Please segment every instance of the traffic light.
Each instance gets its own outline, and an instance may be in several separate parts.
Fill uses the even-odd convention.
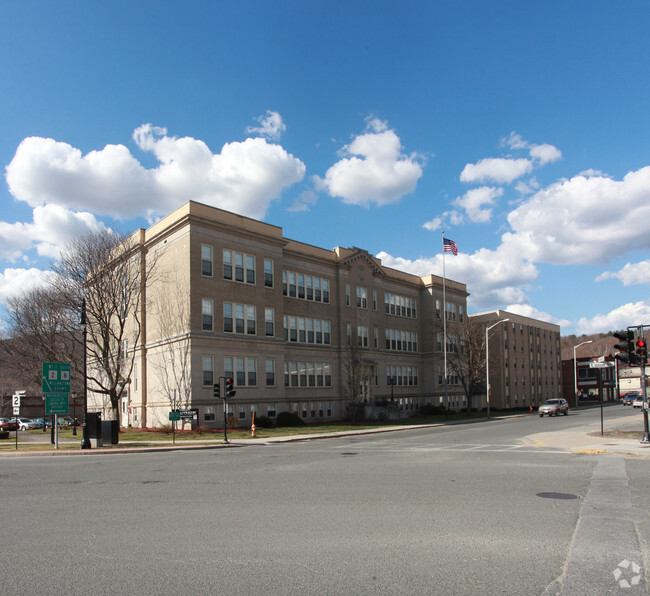
[[[229,398],[234,396],[236,392],[233,388],[233,382],[232,378],[228,377],[225,380],[225,395],[228,399]]]
[[[615,358],[623,364],[635,364],[636,362],[635,354],[634,333],[631,329],[624,332],[617,332],[613,334],[620,341],[614,347],[619,350],[619,353],[615,355]]]
[[[213,387],[214,391],[214,397],[216,398],[220,398],[220,385],[219,383],[215,383]]]
[[[647,363],[647,346],[645,341],[643,338],[639,338],[636,343],[636,363],[644,365]]]

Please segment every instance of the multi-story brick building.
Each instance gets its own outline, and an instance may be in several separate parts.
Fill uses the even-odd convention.
[[[489,347],[490,401],[493,407],[507,409],[521,407],[537,406],[546,399],[561,397],[562,391],[561,372],[562,368],[559,326],[505,311],[498,310],[469,316],[471,321],[482,325],[486,328],[504,319],[509,320],[488,332]]]
[[[363,383],[362,400],[370,405],[393,397],[392,406],[404,415],[415,413],[421,404],[443,404],[446,389],[440,374],[443,358],[440,336],[443,296],[443,279],[433,275],[420,277],[383,266],[381,260],[358,248],[323,249],[283,237],[281,228],[191,201],[146,230],[141,230],[133,236],[145,258],[155,263],[155,272],[147,286],[141,311],[142,333],[137,345],[127,346],[136,359],[129,389],[121,400],[122,425],[155,427],[168,424],[171,408],[196,410],[198,425],[222,426],[224,417],[223,403],[213,396],[213,385],[226,376],[233,378],[236,395],[226,403],[227,413],[243,425],[250,424],[252,414],[274,417],[281,411],[293,411],[308,421],[346,417],[348,364],[355,349],[369,374]],[[466,321],[466,285],[444,279],[447,319]],[[448,406],[457,410],[466,405],[460,387],[448,385]],[[104,403],[90,394],[90,410],[101,411]]]

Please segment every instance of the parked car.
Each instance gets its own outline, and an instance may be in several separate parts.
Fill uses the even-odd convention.
[[[0,430],[14,431],[18,429],[18,421],[7,418],[0,418]]]
[[[634,408],[642,408],[643,406],[643,397],[640,395],[639,395],[635,397],[633,402],[632,404]]]
[[[29,430],[33,429],[38,428],[38,424],[34,420],[24,417],[19,417],[12,419],[17,421],[19,425],[19,430]]]
[[[73,426],[74,420],[72,416],[66,415],[59,415],[57,418],[57,424],[61,427],[69,427]],[[79,426],[78,420],[77,422],[77,426]]]
[[[622,402],[624,406],[629,406],[633,405],[634,400],[639,396],[636,392],[629,392],[622,398]]]
[[[538,409],[540,417],[543,417],[545,414],[549,416],[557,416],[561,413],[568,416],[568,411],[569,407],[568,403],[565,399],[559,398],[557,399],[550,399],[545,401]]]
[[[45,418],[45,419],[41,417],[42,418],[38,418],[34,419],[34,421],[37,425],[37,429],[38,428],[42,429],[44,427],[44,423],[46,428],[51,428],[52,424],[52,421],[50,417]]]

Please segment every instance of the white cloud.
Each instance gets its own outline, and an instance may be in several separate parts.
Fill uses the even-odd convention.
[[[4,269],[4,273],[0,273],[0,302],[5,302],[8,298],[17,296],[27,290],[46,284],[55,274],[50,271],[43,271],[35,268],[25,269],[10,269]]]
[[[460,175],[460,181],[467,183],[478,183],[493,182],[499,184],[507,184],[531,172],[533,168],[533,164],[530,160],[521,158],[516,159],[502,158],[485,158],[480,160],[475,164],[467,163]]]
[[[447,278],[465,283],[470,294],[468,305],[474,308],[488,308],[504,304],[523,304],[528,302],[525,291],[530,284],[537,280],[539,272],[534,265],[501,247],[495,251],[482,249],[470,255],[462,252],[462,245],[459,245],[459,255],[446,257],[445,266]],[[385,266],[400,269],[421,276],[431,274],[442,276],[442,254],[411,260],[393,256],[385,252],[381,252],[377,255]]]
[[[576,325],[576,331],[577,335],[597,333],[611,330],[624,329],[630,326],[645,325],[650,318],[650,304],[646,301],[639,301],[637,302],[625,304],[603,315],[599,314],[592,318],[581,318]]]
[[[455,199],[454,204],[464,209],[471,221],[477,223],[488,223],[492,217],[492,209],[487,207],[491,207],[495,205],[497,199],[503,195],[503,189],[491,187],[480,187],[468,191],[462,196]]]
[[[11,224],[4,222],[0,222],[0,257],[13,262],[35,246],[39,255],[57,259],[61,247],[68,243],[73,236],[101,228],[103,224],[96,219],[90,212],[75,212],[56,205],[45,205],[36,207],[33,211],[33,222]]]
[[[423,224],[422,227],[431,231],[434,231],[439,230],[442,224],[442,219],[437,217]]]
[[[628,263],[620,270],[617,272],[605,272],[596,278],[597,282],[609,279],[618,279],[622,282],[624,286],[640,284],[650,284],[650,260],[646,260],[635,264]]]
[[[628,251],[631,243],[641,249],[650,247],[650,237],[639,223],[650,219],[650,167],[645,167],[637,171],[628,173],[621,182],[598,176],[587,178],[580,176],[557,182],[539,191],[511,212],[507,218],[513,231],[502,236],[503,245],[533,262],[544,262],[556,264],[601,264],[620,254]]]
[[[250,134],[258,134],[272,140],[278,140],[282,133],[286,131],[286,126],[284,123],[280,114],[271,110],[267,111],[265,116],[258,117],[257,120],[260,124],[259,128],[251,126],[247,127],[246,132]]]
[[[311,206],[317,203],[317,197],[316,193],[310,190],[306,190],[299,195],[294,202],[292,206],[287,209],[290,212],[300,212],[309,211]]]
[[[572,322],[565,319],[559,319],[545,312],[539,310],[528,304],[514,304],[506,307],[504,310],[516,314],[543,321],[558,325],[562,328],[572,327]]]
[[[542,165],[560,160],[562,156],[561,151],[552,145],[548,144],[542,144],[540,145],[532,145],[529,152],[530,156]]]
[[[101,215],[110,215],[119,219],[128,219],[137,216],[167,213],[189,200],[195,200],[259,219],[264,217],[271,201],[279,196],[282,191],[304,177],[305,167],[301,161],[288,153],[280,146],[259,138],[225,144],[219,154],[213,154],[204,142],[190,137],[178,138],[168,136],[166,129],[146,124],[134,130],[133,139],[141,150],[152,153],[161,164],[152,170],[144,168],[124,145],[108,145],[100,151],[93,151],[84,156],[81,151],[65,143],[33,136],[22,141],[6,171],[10,191],[14,197],[35,207],[43,204],[57,205],[75,210],[88,210]],[[270,131],[280,125],[267,122]]]
[[[324,189],[333,197],[341,197],[344,203],[368,206],[373,203],[379,206],[397,202],[405,195],[413,192],[422,173],[421,157],[415,154],[408,156],[403,154],[400,140],[394,130],[389,130],[386,123],[378,119],[371,119],[368,124],[368,132],[358,136],[342,150],[343,158],[328,169],[324,179],[317,179],[315,186],[317,190]]]

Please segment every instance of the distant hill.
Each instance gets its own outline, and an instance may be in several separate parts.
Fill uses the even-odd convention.
[[[574,347],[584,342],[591,341],[592,343],[586,344],[579,347],[576,352],[577,358],[590,356],[593,357],[612,355],[617,351],[614,346],[619,340],[613,336],[614,331],[606,333],[579,336],[573,335],[561,337],[561,356],[562,360],[571,360],[574,356]]]

